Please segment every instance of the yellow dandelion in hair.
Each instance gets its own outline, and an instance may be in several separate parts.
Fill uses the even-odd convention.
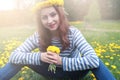
[[[37,12],[36,11],[46,7],[53,6],[64,6],[64,0],[45,0],[47,1],[42,1],[37,3],[32,9],[33,12]]]

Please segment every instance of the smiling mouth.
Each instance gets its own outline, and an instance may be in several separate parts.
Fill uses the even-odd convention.
[[[53,24],[48,26],[51,28],[54,28],[55,26],[55,24]]]

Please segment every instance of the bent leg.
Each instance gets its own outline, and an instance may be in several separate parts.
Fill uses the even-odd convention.
[[[24,65],[18,65],[10,63],[7,63],[4,67],[0,69],[0,80],[9,80],[16,74],[20,71],[23,66]]]
[[[54,79],[58,79],[69,78],[71,80],[79,80],[80,77],[80,79],[86,76],[86,74],[91,70],[77,71],[73,71],[71,72],[67,71],[63,71],[63,69],[58,67],[56,69],[56,73],[54,74],[53,72],[49,71],[48,70],[48,64],[45,64],[40,66],[38,65],[27,65],[27,66],[39,74],[45,77],[50,77]]]
[[[102,62],[103,61],[99,60],[99,67],[91,70],[95,76],[96,76],[97,80],[116,80],[112,74],[108,69]]]

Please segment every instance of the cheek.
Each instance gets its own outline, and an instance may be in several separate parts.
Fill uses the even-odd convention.
[[[41,21],[43,25],[44,27],[46,25],[46,21],[42,21],[44,20]]]
[[[59,24],[60,22],[59,15],[58,17],[57,15],[56,19]]]

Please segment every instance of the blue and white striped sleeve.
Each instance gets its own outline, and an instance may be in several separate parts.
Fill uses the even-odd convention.
[[[80,51],[80,54],[83,56],[81,57],[74,57],[72,58],[62,57],[63,69],[65,71],[70,71],[85,70],[95,68],[97,68],[99,65],[99,60],[94,50],[89,44],[78,29],[75,29],[73,35],[73,45],[77,48],[79,52],[74,54],[79,54]]]
[[[32,49],[33,51],[36,47],[37,49],[38,40],[37,42],[38,38],[37,33],[36,31],[35,33],[24,41],[17,49],[12,52],[9,59],[9,63],[20,64],[27,64],[36,65],[40,65],[40,52],[32,52]]]

